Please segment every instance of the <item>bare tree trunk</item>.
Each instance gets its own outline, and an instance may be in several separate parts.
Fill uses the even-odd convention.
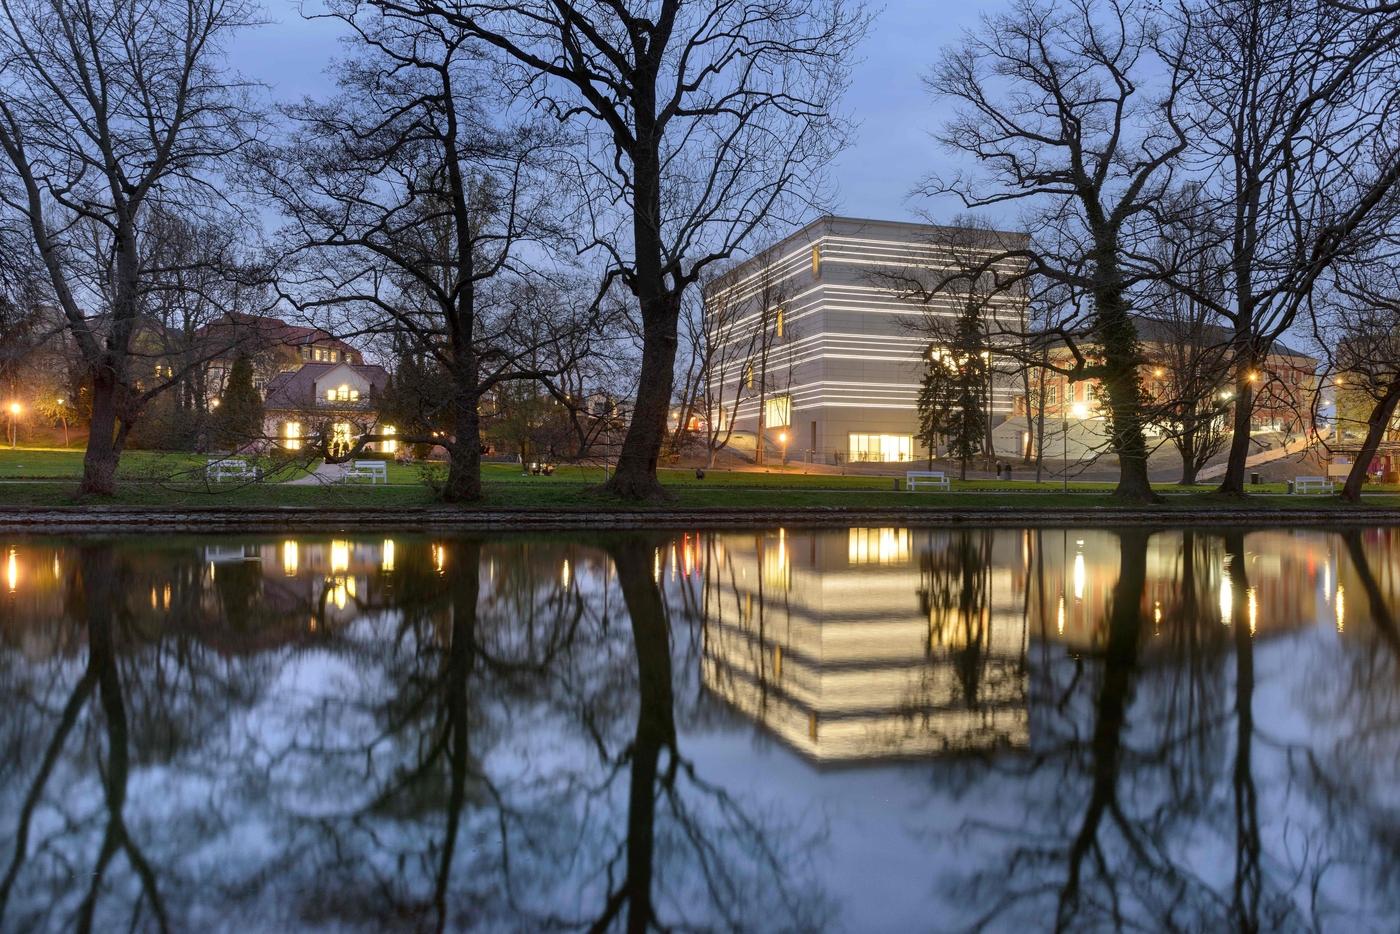
[[[449,448],[449,467],[447,480],[442,492],[442,498],[449,503],[466,503],[480,501],[482,494],[481,471],[481,449],[479,403],[477,384],[478,377],[474,361],[469,361],[458,375],[453,410],[453,441]]]
[[[1095,328],[1105,358],[1102,382],[1107,392],[1112,421],[1113,448],[1119,459],[1120,477],[1113,497],[1133,502],[1153,502],[1158,499],[1152,491],[1147,471],[1148,453],[1143,427],[1143,403],[1139,375],[1141,352],[1112,254],[1107,253],[1099,257],[1098,268],[1104,279],[1095,288],[1096,319]]]
[[[1235,383],[1235,401],[1231,441],[1226,472],[1217,491],[1228,494],[1243,494],[1247,459],[1251,440],[1250,430],[1253,400],[1253,388],[1247,376],[1249,366],[1245,364],[1238,367]]]
[[[634,408],[613,475],[603,488],[616,495],[631,499],[656,499],[664,495],[656,473],[661,448],[665,438],[677,343],[677,304],[674,296],[664,295],[642,305],[644,325],[644,341],[641,370]]]
[[[1375,406],[1368,420],[1368,428],[1366,437],[1347,477],[1340,495],[1346,501],[1355,502],[1359,500],[1370,462],[1374,457],[1400,399],[1400,383],[1392,383],[1386,394]]]
[[[79,491],[83,495],[112,496],[116,489],[116,474],[120,453],[117,443],[118,422],[117,407],[118,384],[112,372],[107,366],[97,366],[92,370],[92,406],[89,436],[84,457],[84,471]]]
[[[1185,432],[1179,443],[1179,451],[1182,462],[1182,475],[1179,484],[1183,486],[1190,486],[1196,483],[1198,469],[1197,448],[1195,439],[1198,429],[1193,417],[1192,427]]]

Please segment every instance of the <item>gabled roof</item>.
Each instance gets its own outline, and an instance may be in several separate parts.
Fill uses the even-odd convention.
[[[1131,316],[1135,324],[1139,340],[1145,343],[1171,344],[1181,342],[1193,328],[1189,325],[1149,314],[1136,313]],[[1200,324],[1199,329],[1200,340],[1211,346],[1223,346],[1229,343],[1233,337],[1231,329],[1215,324]],[[1291,357],[1316,363],[1316,359],[1309,354],[1294,349],[1276,339],[1270,351],[1271,355]]]
[[[378,394],[386,388],[391,376],[385,368],[377,364],[307,363],[296,370],[278,374],[267,383],[264,404],[266,409],[304,409],[317,404],[316,383],[324,377],[341,368],[352,371],[369,383],[371,394]]]
[[[321,328],[290,324],[280,318],[247,314],[239,312],[229,312],[224,317],[200,329],[197,333],[199,338],[218,342],[229,346],[242,345],[251,350],[277,345],[295,347],[314,344],[327,345],[336,349],[357,353],[356,348]]]

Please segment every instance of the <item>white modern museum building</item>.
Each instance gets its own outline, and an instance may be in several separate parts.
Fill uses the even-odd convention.
[[[918,426],[917,400],[931,341],[921,322],[932,316],[954,317],[965,298],[942,292],[930,295],[933,286],[950,273],[1027,242],[1026,235],[921,224],[827,216],[814,221],[710,283],[704,294],[708,320],[723,322],[715,331],[721,392],[714,417],[732,423],[736,435],[752,437],[758,430],[760,412],[770,448],[778,438],[791,458],[825,463],[913,461],[926,455],[915,439]],[[1011,414],[1016,390],[1010,379],[993,381],[989,408],[997,422]],[[993,319],[1020,319],[1015,291],[986,303]],[[1017,272],[1014,260],[997,264],[997,273],[1008,276]]]

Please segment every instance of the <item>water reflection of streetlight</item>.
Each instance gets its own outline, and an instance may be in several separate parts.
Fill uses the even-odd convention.
[[[7,568],[6,572],[7,576],[8,589],[10,593],[15,593],[17,589],[19,574],[17,555],[17,551],[14,547],[8,550],[7,561]]]
[[[382,548],[381,568],[383,572],[389,573],[394,571],[395,563],[395,542],[391,539],[385,539]]]
[[[342,540],[333,540],[331,544],[330,561],[330,569],[333,574],[348,570],[350,558],[350,542]]]
[[[294,577],[298,574],[299,560],[299,547],[297,542],[293,540],[287,540],[282,543],[282,564],[285,577]]]

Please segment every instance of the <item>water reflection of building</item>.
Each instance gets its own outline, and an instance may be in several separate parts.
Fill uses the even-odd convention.
[[[967,751],[1027,743],[1025,614],[1016,593],[1023,591],[1023,567],[1010,540],[983,531],[863,529],[840,532],[775,532],[717,535],[686,541],[686,549],[699,548],[706,569],[703,609],[705,642],[703,679],[708,688],[807,756],[828,762]]]
[[[826,762],[986,748],[1027,742],[1025,646],[1033,638],[1078,652],[1097,652],[1107,644],[1107,618],[1122,563],[1119,535],[1111,530],[927,530],[860,528],[834,532],[773,532],[686,538],[681,564],[704,564],[705,683],[711,690],[809,756]],[[1260,638],[1332,618],[1361,585],[1339,576],[1339,540],[1331,532],[1268,530],[1244,534],[1163,529],[1147,538],[1139,612],[1145,628],[1144,657],[1174,650],[1168,634],[1189,629],[1226,650],[1231,626],[1243,626]]]
[[[83,627],[92,609],[85,604],[86,576],[105,572],[118,580],[123,606],[112,608],[146,634],[187,629],[212,647],[225,652],[254,651],[304,638],[390,606],[389,590],[408,559],[420,575],[434,575],[434,563],[444,561],[443,545],[406,539],[353,540],[348,538],[224,539],[204,540],[174,536],[155,540],[104,541],[85,549],[83,542],[27,539],[5,545],[0,577],[0,642],[18,646],[31,656],[44,656],[80,650],[84,642]]]
[[[393,572],[399,547],[393,539],[373,540],[288,538],[279,541],[205,547],[205,558],[210,567],[210,580],[217,580],[219,565],[254,564],[260,575],[259,598],[273,613],[292,613],[300,609],[312,609],[319,624],[340,624],[362,614],[364,604],[380,604],[383,575]]]
[[[1218,532],[1165,530],[1150,535],[1145,556],[1146,583],[1141,603],[1141,615],[1159,632],[1163,625],[1218,623],[1223,626],[1243,624],[1254,634],[1266,635],[1313,623],[1319,618],[1318,595],[1322,578],[1331,574],[1330,533],[1292,530],[1266,530],[1242,535],[1244,569],[1233,576],[1225,536]],[[1043,529],[1024,533],[1033,538],[1028,547],[1034,556],[1027,602],[1031,631],[1036,637],[1063,642],[1078,650],[1094,651],[1102,647],[1107,638],[1106,615],[1120,570],[1120,539],[1113,531]],[[1236,597],[1234,580],[1244,580],[1245,591]]]

